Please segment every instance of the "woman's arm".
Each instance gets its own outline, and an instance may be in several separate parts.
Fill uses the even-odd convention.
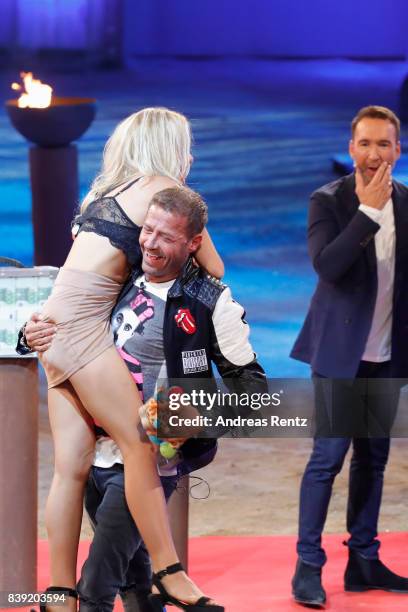
[[[211,275],[217,278],[222,278],[225,271],[224,264],[215,247],[206,229],[204,229],[202,233],[202,242],[197,252],[195,253],[195,257],[200,266],[204,268]]]

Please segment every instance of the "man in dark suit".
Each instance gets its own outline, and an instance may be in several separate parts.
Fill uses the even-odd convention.
[[[292,357],[311,364],[316,393],[317,431],[311,456],[303,476],[300,495],[298,562],[292,583],[294,599],[299,603],[324,606],[326,595],[321,582],[321,571],[326,559],[321,540],[334,479],[342,467],[347,450],[353,442],[347,516],[349,559],[345,575],[345,589],[353,591],[380,589],[408,593],[408,580],[391,572],[378,558],[377,526],[382,492],[383,476],[389,452],[389,434],[398,404],[399,389],[392,379],[408,377],[408,188],[392,179],[391,170],[400,156],[399,121],[392,111],[384,107],[370,106],[361,109],[353,121],[349,151],[355,166],[354,173],[322,187],[312,194],[308,222],[308,243],[311,260],[318,275],[318,282],[305,322],[292,351]],[[377,392],[361,391],[361,379],[378,383]]]

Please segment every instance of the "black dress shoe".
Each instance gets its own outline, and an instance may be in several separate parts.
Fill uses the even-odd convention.
[[[321,567],[308,564],[299,559],[298,558],[295,574],[292,580],[292,592],[294,600],[298,603],[311,606],[318,608],[323,608],[326,601],[326,594],[322,586],[321,579],[321,575],[322,571]]]
[[[346,591],[359,592],[374,589],[403,593],[408,593],[408,578],[399,576],[390,570],[378,559],[371,560],[365,558],[355,550],[349,549],[349,558],[344,577],[344,587]]]

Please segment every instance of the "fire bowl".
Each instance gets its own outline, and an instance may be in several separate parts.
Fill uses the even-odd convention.
[[[94,119],[96,111],[96,101],[92,98],[68,97],[53,97],[50,106],[45,108],[20,108],[17,104],[17,99],[8,100],[5,105],[11,122],[18,132],[28,140],[42,147],[49,148],[63,147],[80,138],[88,128]]]

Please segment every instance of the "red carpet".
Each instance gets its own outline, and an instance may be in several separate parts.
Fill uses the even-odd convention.
[[[271,536],[269,537],[216,537],[194,538],[190,540],[190,568],[191,576],[196,579],[203,590],[224,604],[228,612],[300,612],[307,609],[291,601],[290,582],[295,562],[295,536]],[[329,560],[324,570],[324,583],[328,596],[327,609],[338,612],[363,610],[367,611],[386,612],[397,610],[408,610],[408,595],[402,595],[373,591],[361,594],[345,593],[342,587],[342,579],[347,557],[347,549],[341,544],[344,537],[337,535],[327,535],[324,540]],[[402,575],[408,575],[408,533],[394,533],[381,535],[382,543],[381,558],[393,570]],[[39,544],[39,589],[44,588],[48,583],[47,545],[42,540]],[[86,557],[88,542],[81,542],[80,553],[80,565]],[[121,612],[122,606],[118,603],[115,610]]]

